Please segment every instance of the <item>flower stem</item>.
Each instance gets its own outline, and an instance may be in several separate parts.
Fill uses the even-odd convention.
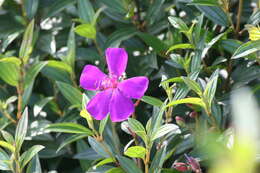
[[[17,119],[19,120],[21,118],[22,114],[22,107],[23,101],[22,103],[23,97],[22,99],[24,91],[24,90],[23,86],[24,88],[24,70],[23,59],[22,62],[20,66],[20,75],[18,84],[17,89],[18,99],[17,114]]]
[[[150,154],[150,150],[149,148],[146,154],[146,157],[144,161],[145,167],[145,173],[149,173],[149,168]]]
[[[238,34],[240,30],[240,25],[241,17],[243,6],[243,0],[239,0],[239,4],[237,17],[236,30],[236,34]]]

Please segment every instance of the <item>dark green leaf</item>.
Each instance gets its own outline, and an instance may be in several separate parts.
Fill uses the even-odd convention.
[[[121,167],[125,170],[123,171],[126,171],[126,173],[142,173],[142,172],[133,161],[127,158],[122,156],[119,156],[117,157]]]
[[[24,3],[25,4],[24,7],[25,5],[26,14],[29,19],[32,19],[35,15],[37,11],[39,2],[39,0],[25,0]]]
[[[39,159],[38,154],[36,154],[30,162],[27,168],[26,173],[42,173],[41,165]]]
[[[61,82],[56,82],[59,89],[65,98],[73,105],[79,107],[77,108],[81,108],[82,94],[78,89],[68,84]]]
[[[87,23],[92,23],[95,13],[93,8],[92,5],[89,0],[78,0],[78,13],[79,17]]]
[[[19,161],[21,165],[21,168],[24,168],[31,159],[40,151],[45,148],[44,146],[40,145],[35,145],[28,150],[24,152],[21,156]]]

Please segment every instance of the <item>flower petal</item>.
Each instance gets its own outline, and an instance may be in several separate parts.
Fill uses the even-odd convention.
[[[103,79],[106,77],[106,74],[105,74],[101,71],[96,66],[90,65],[86,65],[83,70],[80,77],[80,86],[85,89],[88,90],[98,90],[102,80]]]
[[[110,104],[110,111],[109,109],[110,115],[112,122],[117,122],[125,120],[134,112],[134,105],[131,100],[131,99],[126,97],[122,94],[120,90],[116,89],[113,91],[112,98]]]
[[[101,119],[105,118],[109,111],[109,106],[111,99],[112,94],[112,90],[110,89],[108,89],[100,92],[93,97],[88,103],[86,108],[89,113],[97,120],[103,120]]]
[[[127,53],[124,48],[107,48],[106,51],[106,60],[107,62],[110,75],[116,75],[118,77],[122,75],[125,70],[127,65],[128,57]]]
[[[143,96],[146,91],[148,87],[149,81],[147,77],[140,76],[142,77],[134,77],[123,81],[119,83],[118,87],[123,94],[128,97],[132,98],[139,99]]]

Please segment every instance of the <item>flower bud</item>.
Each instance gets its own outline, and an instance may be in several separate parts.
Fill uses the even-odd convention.
[[[189,113],[189,116],[190,118],[194,118],[198,116],[198,113],[194,111],[193,111]]]
[[[174,163],[173,163],[172,167],[177,170],[181,172],[184,172],[190,170],[189,164],[188,166],[186,163],[180,162],[176,162]]]
[[[176,123],[180,126],[185,126],[185,121],[182,117],[178,116],[175,117]]]
[[[186,160],[187,158],[188,163],[193,171],[196,173],[201,173],[201,170],[199,162],[194,158],[192,157],[190,157],[185,154]]]

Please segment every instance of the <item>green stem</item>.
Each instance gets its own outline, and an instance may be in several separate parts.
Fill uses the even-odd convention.
[[[237,36],[240,30],[240,25],[241,17],[243,6],[243,0],[239,0],[239,4],[237,18],[236,28],[236,32]]]

